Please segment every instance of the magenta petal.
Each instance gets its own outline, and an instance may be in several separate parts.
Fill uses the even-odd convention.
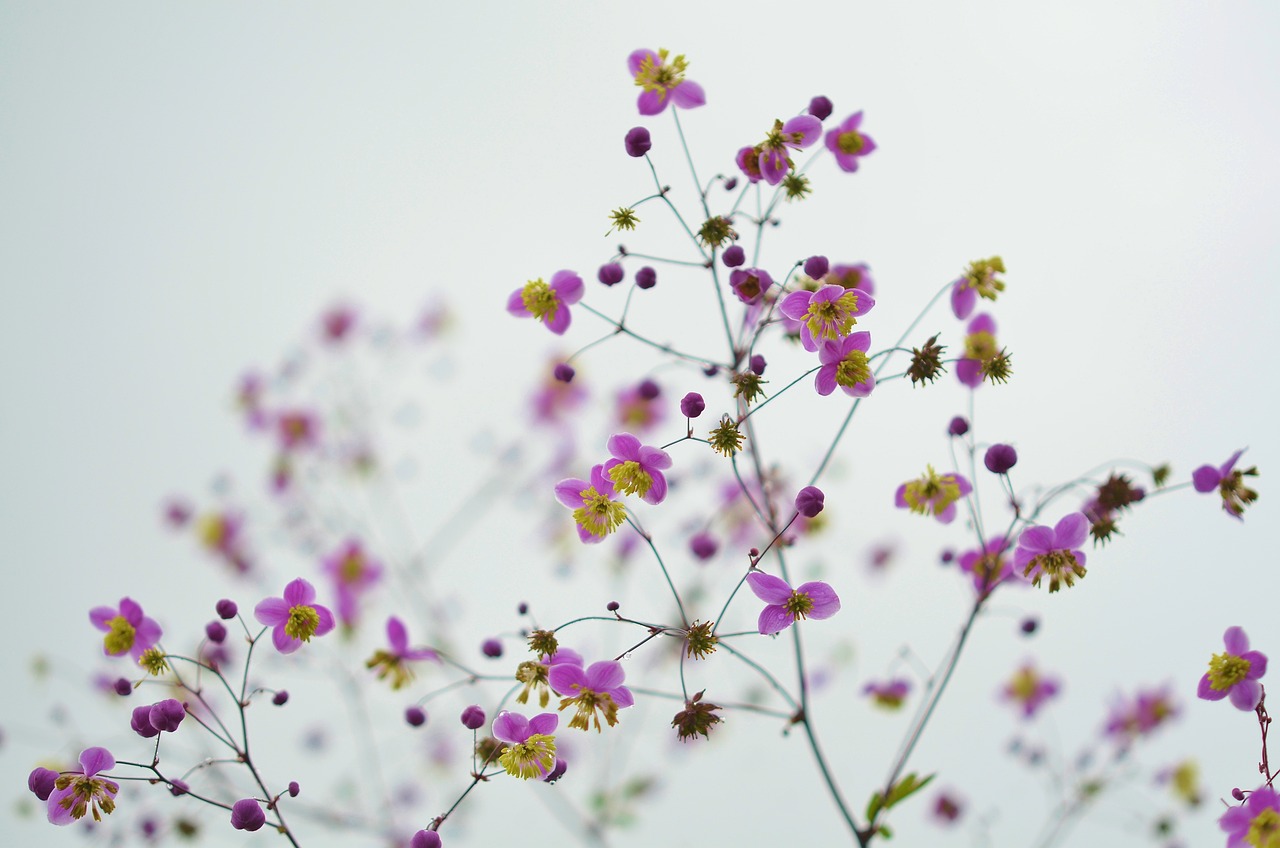
[[[553,314],[544,317],[545,326],[552,332],[558,335],[563,335],[570,325],[571,321],[571,313],[566,304],[560,303]]]
[[[291,607],[308,604],[316,598],[316,592],[313,585],[304,579],[298,578],[289,583],[285,588],[283,595],[284,601]]]
[[[1200,679],[1197,690],[1197,696],[1202,699],[1214,701],[1223,699],[1227,694],[1227,690],[1216,690],[1212,688],[1210,679],[1207,673]]]
[[[620,663],[613,661],[603,661],[594,663],[585,670],[585,687],[598,692],[610,690],[622,684],[625,679],[625,672]]]
[[[672,463],[670,455],[663,450],[650,446],[642,446],[639,451],[639,461],[644,467],[652,469],[665,470],[671,467]]]
[[[953,284],[950,301],[953,313],[957,319],[964,320],[973,312],[977,302],[977,293],[967,282],[964,278],[960,278]]]
[[[1257,651],[1246,651],[1239,655],[1250,663],[1250,669],[1247,675],[1248,679],[1260,679],[1265,673],[1267,666],[1267,657],[1263,654]]]
[[[90,747],[81,752],[79,759],[83,772],[86,776],[91,777],[101,772],[110,770],[115,767],[116,763],[113,756],[107,749],[100,747]]]
[[[906,485],[905,483],[898,487],[895,493],[895,505],[900,508],[908,508],[909,505],[905,497]]]
[[[850,387],[841,387],[846,394],[852,397],[859,398],[869,396],[875,387],[875,379],[874,375],[869,375],[867,379]]]
[[[1088,534],[1089,522],[1084,514],[1078,512],[1068,514],[1058,521],[1054,528],[1055,546],[1059,548],[1074,549],[1083,543]]]
[[[283,624],[273,627],[272,634],[273,644],[280,653],[287,654],[297,651],[303,644],[301,640],[288,635]]]
[[[1223,637],[1225,646],[1228,653],[1237,656],[1241,655],[1249,650],[1249,641],[1242,627],[1234,626],[1226,630]]]
[[[626,461],[638,461],[641,445],[640,439],[629,433],[620,433],[610,437],[607,443],[607,448],[613,457]]]
[[[1043,553],[1054,549],[1055,535],[1051,528],[1037,525],[1024,530],[1019,538],[1019,546],[1035,553]]]
[[[1203,465],[1193,471],[1192,476],[1193,485],[1196,491],[1202,493],[1209,493],[1214,491],[1218,487],[1222,476],[1217,469],[1209,465]]]
[[[641,499],[652,505],[660,504],[665,498],[667,493],[667,484],[664,476],[659,472],[655,471],[651,473],[652,484],[650,488]]]
[[[996,323],[989,313],[982,313],[973,319],[969,324],[967,330],[969,334],[983,332],[995,335],[996,331]]]
[[[288,621],[290,605],[281,598],[272,597],[263,600],[255,606],[254,611],[255,618],[259,623],[270,626],[282,626]]]
[[[978,359],[960,358],[955,365],[955,373],[962,384],[971,388],[976,388],[982,384],[982,363]]]
[[[530,721],[522,714],[506,711],[502,711],[494,721],[492,727],[493,735],[500,740],[509,743],[520,743],[526,740],[530,734]]]
[[[546,661],[548,665],[554,665],[562,663],[569,663],[581,667],[584,661],[581,655],[572,649],[563,647],[559,647],[555,653],[549,657]]]
[[[850,334],[844,341],[843,344],[845,354],[855,350],[865,353],[869,350],[871,339],[871,335],[869,331],[861,331]]]
[[[936,513],[936,517],[938,521],[944,524],[950,524],[954,519],[957,512],[956,504],[952,502],[945,507],[941,513]]]
[[[587,481],[576,478],[568,478],[557,483],[554,490],[556,499],[563,505],[569,508],[575,509],[582,507],[584,502],[581,493],[592,486]]]
[[[161,628],[152,618],[146,617],[137,628],[135,635],[135,647],[142,645],[144,650],[158,642],[162,634]]]
[[[551,665],[548,671],[548,682],[550,686],[557,694],[564,695],[572,694],[575,686],[580,689],[586,684],[586,674],[580,666],[568,663]]]
[[[806,317],[813,293],[808,291],[797,291],[789,294],[779,303],[778,310],[785,316],[794,320],[802,320]]]
[[[580,300],[584,292],[584,285],[580,276],[571,270],[559,270],[551,277],[550,288],[557,292],[560,301],[565,304],[574,304]]]
[[[1245,679],[1232,686],[1229,692],[1231,703],[1239,709],[1245,711],[1251,711],[1255,709],[1261,697],[1261,685],[1258,681]]]
[[[523,296],[523,289],[516,289],[509,297],[507,303],[506,308],[509,313],[518,317],[527,317],[531,314],[524,305]]]
[[[142,608],[136,602],[131,599],[126,597],[121,599],[119,610],[121,615],[125,618],[127,622],[136,628],[141,624],[144,616]]]
[[[646,90],[641,92],[637,100],[637,104],[639,113],[646,116],[658,114],[664,110],[666,106],[665,92]]]
[[[558,725],[558,715],[554,713],[543,713],[533,717],[528,722],[528,730],[529,734],[538,734],[549,735],[553,734]]]
[[[747,575],[746,580],[751,590],[759,599],[771,604],[782,604],[792,596],[792,588],[782,579],[773,575],[757,571],[753,571]]]
[[[110,626],[109,622],[118,614],[116,609],[104,606],[100,606],[91,609],[89,613],[89,617],[92,624],[98,629],[104,631],[110,631]]]
[[[841,602],[831,586],[823,582],[815,581],[803,584],[796,589],[798,593],[808,595],[813,602],[813,607],[808,614],[809,618],[820,620],[829,618],[839,611],[841,607]]]
[[[646,59],[650,60],[654,66],[658,65],[660,60],[658,56],[654,51],[646,49],[639,49],[632,52],[628,57],[628,68],[630,73],[633,77],[640,72],[640,70]]]
[[[387,620],[386,630],[389,644],[393,653],[400,656],[404,655],[408,647],[408,642],[407,631],[404,624],[399,618],[392,616]]]
[[[1245,449],[1241,449],[1236,451],[1219,469],[1220,475],[1225,477],[1232,472],[1236,463],[1243,453]]]
[[[74,791],[70,786],[63,790],[54,789],[47,799],[47,818],[50,823],[60,826],[69,825],[75,821],[72,816],[70,810],[62,808],[61,801],[71,795]]]
[[[820,120],[810,115],[799,115],[787,121],[783,127],[783,133],[800,133],[802,137],[797,146],[801,148],[809,148],[822,134],[822,125]]]
[[[689,80],[684,80],[668,92],[676,106],[687,109],[698,107],[706,103],[705,92],[699,84]]]
[[[758,631],[764,635],[772,635],[790,626],[795,619],[781,605],[769,604],[761,612],[758,619]]]
[[[321,636],[326,635],[334,629],[336,625],[334,617],[332,613],[327,607],[316,604],[311,604],[318,616],[318,621],[314,636]]]
[[[821,367],[815,377],[815,388],[818,394],[822,396],[828,396],[833,393],[837,385],[836,377],[838,365],[833,364],[829,364]],[[905,506],[905,502],[899,506]]]

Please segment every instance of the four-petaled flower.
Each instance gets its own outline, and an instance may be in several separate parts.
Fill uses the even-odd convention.
[[[817,351],[823,342],[838,340],[848,335],[857,318],[869,311],[875,304],[874,299],[863,290],[846,288],[840,285],[831,284],[823,286],[815,292],[801,290],[793,292],[782,300],[778,308],[783,315],[800,323],[801,343],[805,349],[812,352]]]
[[[846,172],[855,172],[859,166],[859,158],[869,154],[876,149],[876,144],[872,139],[859,131],[863,113],[859,110],[836,127],[828,131],[825,137],[826,147],[834,154],[837,165]]]
[[[95,821],[101,821],[102,814],[110,814],[114,809],[116,796],[119,790],[118,782],[96,776],[115,767],[114,757],[106,748],[92,747],[81,752],[79,759],[81,770],[59,774],[54,783],[54,789],[47,797],[47,818],[54,825],[67,825],[90,814]]]
[[[550,687],[563,698],[558,709],[562,711],[572,705],[576,705],[576,711],[568,726],[586,731],[593,723],[597,731],[601,730],[600,713],[611,727],[617,723],[617,710],[633,705],[634,699],[630,690],[622,684],[625,679],[625,673],[620,663],[613,661],[600,661],[592,664],[584,670],[579,664],[561,663],[551,666],[548,675]]]
[[[654,447],[642,445],[639,439],[630,433],[621,433],[610,437],[606,446],[613,458],[604,463],[604,472],[612,482],[616,491],[625,495],[634,493],[647,503],[657,505],[666,497],[667,483],[662,471],[671,467],[672,461],[666,452]]]
[[[1257,498],[1257,492],[1243,485],[1244,476],[1258,476],[1256,466],[1242,471],[1234,469],[1244,449],[1237,451],[1221,466],[1204,465],[1196,469],[1191,476],[1196,492],[1209,493],[1217,490],[1222,498],[1224,511],[1236,518],[1242,520],[1242,511]]]
[[[1032,718],[1045,703],[1059,691],[1059,685],[1056,680],[1042,676],[1029,661],[1018,669],[1002,691],[1003,700],[1012,701],[1019,705],[1024,718]]]
[[[556,766],[556,746],[553,734],[558,725],[558,716],[554,713],[542,713],[530,719],[521,714],[503,710],[495,719],[492,726],[493,736],[506,744],[497,759],[509,775],[526,780],[532,778],[545,778]]]
[[[889,710],[896,710],[901,708],[911,688],[910,681],[899,678],[887,681],[874,681],[864,685],[863,694],[869,695],[876,706]]]
[[[953,282],[950,299],[953,313],[958,319],[963,320],[971,314],[976,305],[978,297],[994,301],[1006,284],[995,275],[1005,273],[1005,267],[999,255],[988,259],[972,261],[963,275]]]
[[[821,121],[810,115],[799,115],[784,123],[777,119],[763,142],[753,147],[742,148],[737,155],[737,164],[752,183],[762,178],[771,185],[778,185],[795,166],[789,155],[789,149],[804,149],[813,145],[821,136],[822,128]]]
[[[1250,651],[1248,638],[1242,628],[1235,626],[1227,629],[1223,635],[1226,652],[1213,655],[1209,662],[1209,670],[1201,677],[1197,692],[1198,698],[1216,701],[1229,696],[1232,704],[1241,710],[1250,711],[1255,709],[1261,697],[1261,684],[1257,681],[1266,673],[1267,657],[1258,651]]]
[[[652,115],[661,113],[670,102],[681,108],[694,108],[705,104],[705,92],[699,84],[683,78],[689,64],[683,55],[677,55],[668,63],[669,51],[662,49],[656,52],[646,49],[640,49],[631,53],[628,59],[628,66],[636,85],[643,89],[637,100],[639,114]]]
[[[1021,533],[1014,557],[1014,566],[1037,587],[1046,575],[1049,579],[1049,593],[1057,592],[1063,582],[1069,588],[1073,586],[1076,579],[1086,576],[1085,553],[1078,549],[1088,535],[1089,521],[1083,513],[1075,512],[1065,516],[1052,528],[1044,526],[1032,526]]]
[[[409,647],[406,627],[398,617],[392,616],[387,620],[386,631],[390,650],[380,649],[365,663],[368,669],[377,669],[378,680],[391,678],[390,685],[393,690],[400,689],[414,678],[409,662],[423,660],[440,661],[439,654],[434,650],[426,647],[414,648]]]
[[[332,579],[337,599],[337,612],[339,620],[347,627],[353,627],[357,619],[360,595],[370,590],[381,579],[383,567],[365,551],[359,540],[350,539],[324,559],[320,569]]]
[[[988,593],[998,585],[1014,578],[1015,573],[1007,553],[1012,544],[1004,537],[996,537],[989,540],[983,548],[967,551],[958,557],[958,565],[961,570],[972,575],[974,586],[979,593]]]
[[[322,636],[332,631],[335,626],[334,616],[328,608],[314,603],[316,596],[315,588],[306,580],[300,578],[292,581],[286,586],[282,598],[274,597],[264,599],[255,606],[255,618],[262,624],[273,627],[272,640],[278,651],[287,654],[295,651],[314,636]]]
[[[1219,827],[1228,833],[1227,848],[1244,848],[1249,845],[1258,848],[1280,848],[1280,795],[1270,786],[1264,785],[1250,793],[1244,804],[1228,809],[1219,820]]]
[[[927,466],[925,475],[915,480],[909,481],[899,486],[895,493],[895,505],[900,508],[907,508],[918,514],[935,516],[942,523],[949,523],[954,519],[956,512],[956,501],[972,492],[972,486],[963,476],[954,473],[938,474],[931,466]]]
[[[569,327],[571,319],[569,305],[579,302],[584,292],[584,285],[581,277],[571,270],[560,270],[553,275],[549,284],[541,278],[531,281],[510,295],[507,304],[507,312],[518,317],[530,316],[541,321],[555,334],[562,335]]]
[[[555,496],[561,504],[573,510],[573,517],[576,523],[579,537],[585,543],[597,543],[616,530],[625,520],[625,508],[620,500],[615,499],[616,492],[613,484],[605,474],[603,464],[592,467],[590,482],[573,477],[563,480],[555,485]]]
[[[89,615],[91,623],[98,629],[108,634],[104,637],[104,653],[111,656],[129,655],[136,661],[140,660],[143,653],[157,643],[162,633],[160,626],[153,619],[146,617],[140,605],[128,597],[121,599],[118,609],[102,606],[91,609]]]
[[[1106,734],[1114,738],[1123,748],[1140,736],[1149,734],[1177,715],[1178,710],[1168,686],[1158,688],[1138,691],[1132,699],[1120,698],[1112,707],[1105,729]]]
[[[763,572],[753,571],[747,575],[746,580],[753,593],[767,604],[758,617],[758,630],[761,634],[770,635],[780,632],[801,619],[810,618],[818,620],[830,618],[842,607],[839,598],[829,585],[821,581],[806,582],[793,590],[790,585],[780,578]]]
[[[841,339],[824,342],[819,350],[820,367],[815,377],[815,389],[820,395],[827,396],[833,393],[837,386],[849,396],[857,398],[869,396],[875,386],[875,378],[871,371],[866,354],[870,344],[870,333],[865,331],[851,334]]]
[[[519,703],[527,703],[531,693],[537,692],[540,706],[545,708],[550,699],[549,672],[553,666],[566,663],[581,667],[584,659],[577,652],[567,648],[559,648],[550,655],[542,655],[540,661],[526,661],[519,664],[515,676],[517,681],[523,683],[524,687],[515,699]]]

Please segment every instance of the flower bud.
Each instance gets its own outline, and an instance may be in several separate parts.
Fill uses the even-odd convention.
[[[233,618],[237,615],[238,609],[236,603],[229,599],[220,599],[216,605],[216,611],[220,618],[227,620]]]
[[[701,561],[706,561],[714,557],[718,550],[718,543],[714,536],[707,532],[701,532],[691,537],[689,545],[691,551],[696,558]]]
[[[608,263],[599,267],[597,274],[598,281],[607,286],[612,286],[620,282],[624,276],[624,270],[622,265],[618,263]]]
[[[741,266],[746,261],[745,251],[740,245],[732,245],[723,252],[721,256],[721,261],[726,267],[735,268]]]
[[[485,639],[482,645],[482,652],[486,657],[493,658],[500,658],[503,654],[503,646],[501,641],[495,638]]]
[[[810,519],[816,516],[824,509],[824,494],[818,487],[808,486],[800,490],[795,499],[795,506],[798,513]]]
[[[485,725],[486,720],[486,715],[483,709],[477,705],[470,705],[462,711],[460,719],[463,726],[468,729],[475,730]]]
[[[648,289],[653,288],[656,284],[656,270],[649,266],[644,266],[637,271],[634,278],[636,286],[641,289]]]
[[[969,431],[969,423],[963,416],[955,416],[950,421],[948,429],[948,433],[953,436],[962,436]]]
[[[42,801],[47,801],[55,786],[59,773],[43,767],[38,767],[29,774],[28,783],[28,789]]]
[[[736,175],[735,177],[731,177],[725,180],[724,185],[725,190],[732,191],[736,186],[738,181]]]
[[[231,823],[234,828],[240,830],[255,831],[261,828],[265,823],[266,817],[257,800],[250,798],[237,801],[233,806],[231,816]]]
[[[131,728],[143,738],[151,738],[157,736],[160,732],[157,728],[153,726],[150,720],[151,706],[147,705],[133,708],[130,724]]]
[[[656,382],[646,379],[639,384],[638,389],[638,393],[640,397],[646,400],[652,400],[657,398],[660,394],[660,388]]]
[[[767,362],[764,356],[760,354],[755,354],[750,357],[749,364],[750,371],[759,376],[763,375],[767,366]]]
[[[288,785],[287,791],[290,797],[297,797],[300,792],[300,787],[298,781],[291,781]]]
[[[130,681],[124,678],[120,678],[113,682],[113,689],[117,695],[124,697],[130,695],[133,691],[133,687]]]
[[[420,707],[415,705],[406,708],[404,716],[406,721],[410,726],[419,727],[426,724],[428,718],[426,712]]]
[[[652,144],[649,132],[646,128],[638,126],[628,131],[625,137],[625,148],[628,155],[636,158],[643,157],[651,148]]]
[[[683,397],[680,403],[680,408],[683,415],[687,418],[696,418],[700,416],[705,409],[705,402],[702,396],[696,392],[690,392]]]
[[[826,275],[830,267],[827,257],[819,255],[815,255],[808,258],[804,263],[803,269],[806,275],[815,280],[820,279]]]
[[[205,630],[207,638],[212,642],[216,644],[220,644],[225,640],[227,633],[226,627],[219,621],[212,621],[207,624]]]
[[[180,701],[171,698],[160,701],[149,708],[149,720],[151,724],[157,731],[168,732],[176,731],[186,715],[185,707]]]
[[[810,115],[817,118],[821,121],[830,116],[833,110],[833,105],[830,99],[824,96],[816,96],[811,99],[808,109]]]
[[[1003,444],[995,444],[988,449],[984,457],[984,464],[989,471],[998,474],[1004,474],[1017,464],[1017,455],[1015,450],[1011,445]]]
[[[272,703],[277,706],[282,706],[289,700],[289,694],[287,690],[279,690],[272,696]]]
[[[576,373],[572,367],[565,363],[558,363],[553,370],[553,376],[558,382],[568,383],[572,381]]]
[[[170,780],[169,790],[171,795],[175,797],[179,797],[189,792],[189,787],[187,783],[180,779],[175,778]]]
[[[615,601],[611,601],[607,604],[606,609],[611,612],[616,612],[620,607],[619,602]]]
[[[441,848],[442,844],[441,838],[436,831],[430,830],[418,830],[411,839],[410,848]]]

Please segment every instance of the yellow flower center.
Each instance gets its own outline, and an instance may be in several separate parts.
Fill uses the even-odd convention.
[[[104,646],[110,655],[117,656],[128,652],[133,646],[136,635],[136,629],[121,615],[117,615],[108,622],[110,629],[104,638]]]
[[[1028,575],[1039,566],[1039,572],[1033,580],[1033,585],[1038,587],[1044,576],[1049,575],[1049,593],[1058,592],[1064,582],[1068,588],[1073,587],[1076,577],[1083,578],[1086,574],[1086,568],[1078,562],[1071,551],[1061,549],[1047,552],[1034,557],[1025,568],[1024,576]]]
[[[563,710],[572,705],[576,705],[576,712],[569,722],[569,727],[587,731],[593,720],[596,731],[601,732],[600,717],[597,710],[603,713],[605,719],[609,726],[616,725],[618,708],[612,697],[607,693],[598,693],[590,689],[580,688],[580,694],[574,697],[562,699],[559,710]]]
[[[359,553],[351,553],[344,558],[339,568],[339,579],[344,583],[349,584],[359,582],[365,572],[366,561],[363,555]]]
[[[837,300],[811,300],[806,323],[811,334],[816,341],[839,338],[848,334],[853,324],[857,323],[852,313],[857,310],[858,296],[853,290],[846,290]]]
[[[229,529],[228,525],[221,515],[215,514],[209,514],[200,518],[197,527],[197,533],[201,542],[205,547],[216,550],[222,546],[227,540]]]
[[[579,493],[584,505],[573,511],[574,520],[591,535],[602,538],[610,534],[622,524],[625,518],[625,508],[621,502],[613,500],[591,486]]]
[[[1224,652],[1213,656],[1210,661],[1208,675],[1211,689],[1218,691],[1227,690],[1241,681],[1246,679],[1251,667],[1251,662],[1241,657]]]
[[[55,788],[59,790],[71,788],[71,792],[62,798],[59,804],[63,809],[69,811],[73,819],[78,820],[91,812],[94,820],[100,822],[102,814],[110,814],[115,809],[114,798],[119,788],[118,784],[110,780],[95,778],[89,778],[82,774],[60,776],[55,783]]]
[[[319,625],[320,619],[318,612],[312,607],[307,605],[298,605],[290,608],[288,620],[285,625],[285,632],[288,636],[308,642],[315,633]]]
[[[965,358],[987,361],[995,357],[999,353],[994,335],[984,330],[967,335],[965,342]]]
[[[927,515],[931,514],[939,515],[962,496],[954,475],[938,475],[931,466],[927,466],[927,472],[924,477],[906,484],[904,499],[912,512]]]
[[[805,619],[812,610],[814,605],[813,599],[807,593],[803,593],[793,590],[791,596],[783,603],[783,607],[792,615],[794,619]]]
[[[670,51],[659,49],[656,60],[652,56],[646,57],[635,75],[635,84],[649,91],[655,91],[664,99],[667,92],[681,83],[689,64],[683,55],[677,55],[670,64],[665,63]]]
[[[525,780],[541,776],[551,771],[555,766],[556,747],[554,737],[546,734],[532,734],[522,743],[511,744],[504,748],[498,759],[499,764],[512,776]]]
[[[1027,702],[1034,698],[1040,685],[1040,680],[1033,668],[1021,668],[1014,676],[1009,685],[1009,692],[1016,700]]]
[[[851,388],[870,379],[871,373],[865,353],[855,349],[849,352],[837,365],[836,374],[836,381],[838,385]]]
[[[554,319],[558,308],[558,300],[555,292],[544,280],[540,279],[529,281],[523,288],[521,294],[522,302],[526,310],[536,319],[549,321]]]
[[[366,668],[377,669],[377,676],[379,681],[391,677],[390,685],[393,690],[398,690],[413,680],[414,674],[404,659],[388,651],[380,649],[366,662]]]
[[[837,143],[841,152],[845,154],[856,154],[860,152],[865,145],[863,136],[856,131],[841,132],[837,138]]]
[[[549,701],[550,695],[548,683],[548,667],[542,663],[531,661],[520,662],[515,675],[516,680],[524,684],[522,691],[515,697],[518,703],[527,703],[531,691],[538,691],[540,706],[545,707]]]
[[[635,494],[643,498],[653,485],[653,478],[648,472],[644,471],[637,461],[625,461],[609,470],[609,476],[618,491],[624,494]]]
[[[1245,836],[1245,841],[1256,848],[1280,848],[1280,815],[1274,808],[1266,808],[1253,819],[1249,830]]]
[[[139,665],[153,676],[158,676],[168,670],[164,652],[158,648],[153,647],[144,651],[139,659]]]

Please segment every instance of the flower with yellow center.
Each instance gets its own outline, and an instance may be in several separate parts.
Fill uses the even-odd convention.
[[[938,474],[930,465],[922,477],[902,484],[895,493],[895,503],[900,508],[906,508],[917,514],[935,516],[941,523],[950,523],[955,518],[957,501],[972,492],[972,486],[963,476],[954,473]]]
[[[542,713],[530,719],[518,713],[503,710],[494,721],[492,727],[494,737],[505,744],[497,758],[498,762],[508,774],[523,780],[546,777],[556,766],[556,745],[553,733],[558,724],[558,716],[553,713]]]

